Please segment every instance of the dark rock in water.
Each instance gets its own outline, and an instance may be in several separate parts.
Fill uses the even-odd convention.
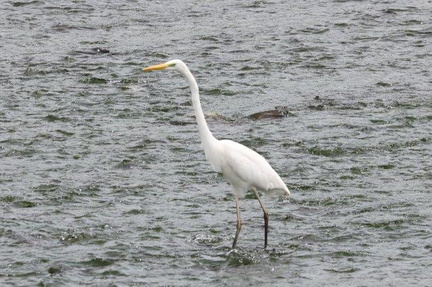
[[[278,106],[273,110],[271,110],[260,112],[255,113],[248,116],[248,118],[250,118],[254,120],[257,120],[271,118],[279,118],[288,116],[293,114],[289,112],[288,107],[284,106]]]
[[[54,275],[59,274],[66,270],[68,268],[63,264],[55,264],[51,266],[47,270],[50,275]]]

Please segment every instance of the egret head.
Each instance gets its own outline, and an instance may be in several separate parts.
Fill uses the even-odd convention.
[[[144,72],[159,70],[171,69],[175,69],[180,70],[181,67],[185,65],[181,60],[172,60],[165,63],[160,64],[151,66],[144,68],[143,69]]]

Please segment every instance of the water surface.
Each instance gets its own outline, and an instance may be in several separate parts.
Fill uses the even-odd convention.
[[[6,1],[1,4],[0,109],[0,283],[12,286],[56,286],[60,285],[107,286],[155,285],[208,286],[334,286],[428,286],[431,279],[432,232],[431,169],[432,114],[431,85],[432,7],[430,1],[302,1],[288,4],[284,1],[122,1],[62,1]],[[284,179],[293,196],[289,199],[263,199],[270,213],[269,250],[263,250],[263,218],[257,200],[249,195],[242,202],[243,227],[236,251],[230,249],[235,230],[235,205],[230,188],[205,160],[190,105],[189,90],[184,79],[172,71],[143,74],[140,68],[174,58],[182,58],[190,67],[202,90],[201,100],[214,136],[236,140],[262,153]],[[272,109],[283,105],[290,111],[286,117],[257,120],[247,118],[251,114]]]

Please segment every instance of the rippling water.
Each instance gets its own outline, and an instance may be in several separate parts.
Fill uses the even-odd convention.
[[[30,286],[90,285],[95,286],[165,285],[270,286],[378,286],[429,286],[432,272],[431,124],[432,8],[430,1],[260,1],[46,1],[5,1],[1,3],[0,82],[2,86],[0,108],[0,279],[1,285]],[[222,177],[212,171],[201,150],[186,81],[174,72],[142,74],[141,67],[179,57],[189,65],[201,88],[203,105],[214,136],[236,140],[262,153],[282,176],[293,194],[290,200],[264,199],[270,213],[269,249],[263,250],[262,214],[257,201],[251,195],[242,201],[244,226],[236,250],[230,250],[235,228],[235,206],[231,190]],[[288,108],[287,117],[252,120],[248,115],[274,109],[277,105]]]

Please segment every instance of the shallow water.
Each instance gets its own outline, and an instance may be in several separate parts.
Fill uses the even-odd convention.
[[[0,285],[25,286],[89,285],[94,286],[166,285],[197,286],[287,286],[348,286],[429,286],[432,275],[431,126],[432,4],[428,1],[313,1],[290,3],[283,1],[174,1],[168,4],[156,1],[63,1],[6,1],[0,5],[1,39],[0,165]],[[201,149],[185,80],[172,71],[142,74],[141,67],[180,57],[189,65],[200,86],[210,128],[218,138],[233,138],[265,155],[293,193],[289,200],[264,198],[270,213],[269,250],[263,250],[263,219],[257,200],[249,195],[241,202],[244,224],[236,250],[230,250],[235,228],[235,205],[229,185],[208,164]],[[287,106],[290,112],[283,118],[252,120],[247,115],[273,109],[277,106]]]

